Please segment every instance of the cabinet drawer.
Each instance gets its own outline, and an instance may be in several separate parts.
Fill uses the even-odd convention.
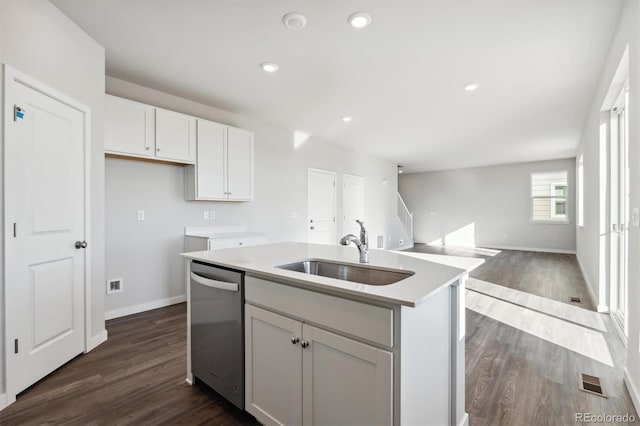
[[[298,318],[376,343],[389,347],[393,347],[393,309],[380,307],[324,294],[249,276],[245,279],[245,298],[248,302],[252,302]]]
[[[247,246],[257,245],[266,243],[266,237],[260,236],[255,236],[253,237],[227,238],[209,239],[209,245],[208,250],[213,250],[229,248],[233,248]]]

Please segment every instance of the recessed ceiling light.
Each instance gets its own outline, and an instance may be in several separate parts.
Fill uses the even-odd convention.
[[[271,62],[264,62],[260,64],[260,66],[264,71],[268,73],[272,73],[276,72],[279,68],[280,67],[276,64]]]
[[[480,86],[478,83],[471,83],[464,86],[464,90],[469,92],[477,90]]]
[[[352,117],[348,116],[344,116],[343,118],[342,116],[342,121],[347,122],[348,122],[352,121]]]
[[[356,29],[361,29],[367,27],[371,23],[372,19],[371,15],[365,12],[356,12],[348,17],[348,22],[350,26]]]
[[[288,13],[282,17],[282,21],[285,26],[293,30],[299,30],[305,27],[307,22],[306,17],[299,13]]]

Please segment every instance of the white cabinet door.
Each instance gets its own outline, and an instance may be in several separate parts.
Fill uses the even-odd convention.
[[[392,396],[393,392],[392,353],[304,324],[303,329],[303,341],[309,345],[303,349],[303,425],[392,425]]]
[[[196,118],[191,116],[157,108],[156,113],[156,157],[158,158],[180,162],[194,163],[196,159]]]
[[[231,200],[251,200],[253,197],[253,133],[238,128],[228,127],[227,158],[227,175],[228,183],[227,187],[228,197]]]
[[[204,120],[197,120],[197,127],[198,131],[197,138],[197,154],[196,177],[197,199],[217,199],[226,198],[225,147],[227,132],[227,126]]]
[[[300,344],[291,338],[301,338],[302,326],[300,322],[246,304],[245,309],[245,408],[264,425],[302,425],[302,419],[302,353]]]
[[[151,106],[121,98],[107,95],[106,100],[105,145],[105,150],[111,152],[119,154],[129,154],[146,157],[153,157],[155,148],[155,126],[154,117],[155,108]]]

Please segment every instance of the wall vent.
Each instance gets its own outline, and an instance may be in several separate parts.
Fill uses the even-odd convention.
[[[377,235],[377,248],[380,249],[384,248],[384,237],[383,235],[379,235],[378,237]]]
[[[607,397],[605,393],[599,377],[588,375],[583,373],[579,375],[579,389],[585,392],[591,393],[603,397]]]
[[[569,302],[576,303],[581,303],[581,298],[579,297],[572,296],[569,298]]]
[[[107,280],[106,285],[106,292],[107,294],[111,294],[123,292],[123,280],[122,278],[119,278],[115,279],[111,279]]]

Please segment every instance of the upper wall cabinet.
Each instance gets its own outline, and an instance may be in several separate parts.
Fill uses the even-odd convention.
[[[198,200],[249,201],[253,199],[253,133],[248,131],[204,120],[199,119],[197,125],[198,130],[197,145],[197,158],[196,165],[188,167],[185,172],[186,196],[187,200]]]
[[[113,96],[107,95],[107,110],[105,128],[105,152],[108,154],[189,164],[194,164],[196,157],[196,118],[186,115]]]
[[[156,108],[156,157],[158,158],[180,162],[187,162],[192,163],[196,161],[196,118],[171,111]]]
[[[109,153],[142,157],[154,157],[155,151],[155,108],[151,106],[121,98],[107,95],[105,133],[105,150]]]

